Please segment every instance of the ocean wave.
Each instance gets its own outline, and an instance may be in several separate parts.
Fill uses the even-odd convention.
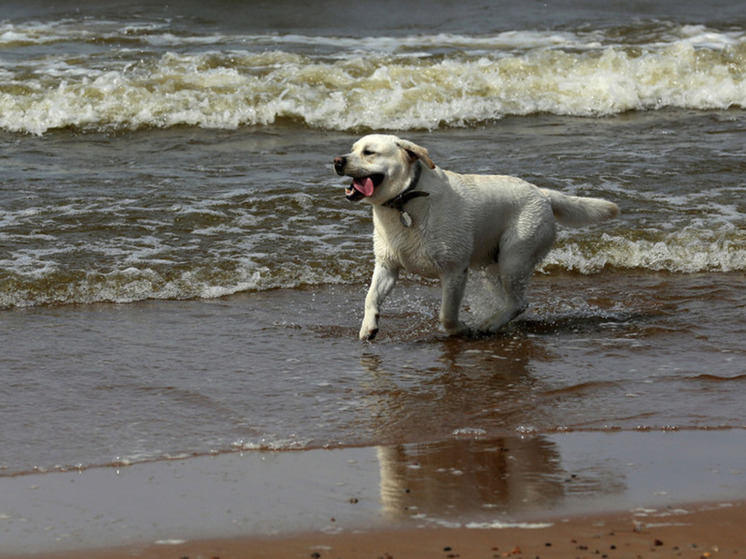
[[[223,129],[290,121],[314,128],[340,130],[390,129],[407,130],[466,126],[514,115],[544,113],[578,116],[599,116],[666,108],[721,109],[746,106],[746,33],[717,31],[700,26],[666,26],[644,36],[641,31],[626,35],[623,42],[609,31],[563,32],[514,31],[488,36],[435,35],[429,36],[356,38],[288,35],[180,37],[157,26],[125,29],[99,22],[100,28],[59,27],[47,36],[36,28],[0,28],[0,44],[19,51],[37,42],[82,41],[88,50],[99,41],[120,47],[105,55],[49,54],[16,62],[0,59],[0,127],[6,131],[42,134],[52,129],[110,130],[188,126]]]
[[[658,232],[644,236],[641,232],[604,233],[597,239],[590,238],[578,240],[577,235],[568,235],[563,231],[557,244],[542,263],[540,270],[547,272],[555,269],[591,274],[607,269],[630,270],[643,270],[659,272],[686,273],[713,272],[736,272],[746,270],[746,233],[734,226],[726,225],[718,229],[703,229],[696,227],[686,227],[675,232]]]
[[[260,291],[282,288],[296,288],[308,285],[337,284],[352,281],[363,281],[362,270],[351,270],[325,266],[313,264],[284,265],[275,269],[259,265],[235,267],[217,271],[211,266],[179,270],[177,264],[161,266],[159,270],[146,266],[132,266],[116,271],[102,272],[93,270],[70,273],[62,272],[54,266],[46,265],[30,274],[11,271],[0,273],[0,309],[20,308],[44,305],[108,303],[129,303],[148,300],[178,300],[219,298],[243,292]]]
[[[200,45],[223,47],[238,45],[259,49],[298,50],[294,47],[309,47],[316,52],[324,48],[339,56],[373,53],[399,55],[408,55],[415,51],[429,55],[436,53],[453,52],[505,54],[547,48],[557,48],[583,50],[607,47],[621,47],[634,45],[642,47],[659,47],[678,42],[714,49],[721,49],[738,45],[743,39],[743,30],[719,30],[696,24],[680,24],[659,20],[636,20],[622,26],[595,29],[582,26],[578,29],[548,30],[531,29],[511,30],[488,34],[437,33],[433,34],[356,36],[312,35],[273,32],[254,34],[232,34],[212,31],[208,33],[173,29],[169,19],[145,21],[123,21],[89,18],[65,18],[54,21],[0,22],[0,48],[11,49],[34,45],[92,43],[146,47],[150,45],[181,47]]]
[[[366,284],[371,272],[370,254],[355,249],[347,251],[336,246],[302,262],[294,258],[290,261],[258,262],[248,258],[241,262],[192,262],[187,267],[178,261],[146,261],[106,272],[92,269],[66,273],[64,267],[37,259],[26,258],[13,262],[0,262],[0,309],[17,308],[56,304],[128,303],[152,299],[173,300],[218,298],[243,292],[298,288],[305,286],[355,283]],[[586,274],[593,274],[610,270],[621,272],[632,270],[680,273],[722,273],[746,271],[746,239],[743,232],[734,231],[715,233],[697,230],[687,230],[646,239],[635,239],[625,232],[603,234],[597,238],[574,235],[562,236],[538,270],[547,274],[570,271]]]

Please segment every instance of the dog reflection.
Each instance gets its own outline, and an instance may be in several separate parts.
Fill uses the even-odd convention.
[[[517,437],[485,441],[471,440],[454,440],[432,444],[380,447],[378,453],[381,475],[381,496],[385,514],[391,518],[420,518],[445,521],[449,518],[479,518],[482,511],[485,518],[495,519],[500,513],[513,515],[550,508],[564,496],[562,477],[557,471],[559,458],[553,444],[540,437],[522,439]]]

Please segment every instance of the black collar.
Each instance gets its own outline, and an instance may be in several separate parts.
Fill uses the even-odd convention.
[[[404,205],[414,198],[430,196],[428,192],[420,191],[415,190],[419,182],[422,170],[421,162],[417,160],[415,174],[412,180],[402,193],[382,204],[383,206],[398,210],[400,214],[400,220],[405,227],[411,227],[412,220],[408,213],[403,208]]]

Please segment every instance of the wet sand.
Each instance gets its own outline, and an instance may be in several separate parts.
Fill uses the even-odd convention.
[[[243,452],[81,470],[0,477],[0,557],[133,557],[342,557],[648,557],[728,557],[746,553],[744,457],[746,430],[731,429],[719,431],[572,433],[538,436],[440,441],[434,443],[324,450]]]
[[[46,554],[38,558],[63,559],[75,557],[80,559],[146,557],[169,559],[174,557],[235,559],[264,558],[414,559],[453,558],[547,558],[566,559],[589,558],[691,558],[742,557],[746,554],[746,533],[743,529],[746,518],[746,505],[739,503],[699,505],[689,508],[687,512],[657,511],[644,517],[633,513],[621,513],[556,519],[550,527],[533,529],[511,528],[486,530],[460,529],[408,529],[336,534],[312,533],[287,537],[234,539],[160,544],[96,550],[85,552]]]

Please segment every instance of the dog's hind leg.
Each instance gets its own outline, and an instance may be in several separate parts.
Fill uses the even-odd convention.
[[[399,273],[399,269],[391,269],[376,262],[374,272],[365,302],[364,317],[359,334],[360,340],[373,340],[378,332],[378,323],[380,308],[384,300],[390,293],[397,281]]]
[[[505,304],[502,308],[480,324],[479,331],[486,334],[492,334],[497,332],[520,314],[526,309],[527,305],[525,297],[525,287],[528,281],[522,281],[516,278],[515,280],[507,280],[503,279],[504,295],[504,300]]]
[[[527,306],[527,300],[525,294],[533,269],[532,261],[530,266],[525,262],[512,262],[507,261],[500,264],[499,277],[503,295],[503,307],[480,324],[479,331],[486,334],[492,334],[497,332],[524,311]]]
[[[461,271],[444,274],[441,278],[442,298],[440,313],[440,321],[446,333],[452,336],[465,334],[469,332],[469,328],[463,323],[459,321],[459,313],[466,286],[468,275],[468,268],[465,266]]]
[[[530,242],[523,241],[511,243],[507,242],[501,248],[498,263],[498,274],[504,297],[504,304],[502,308],[480,324],[479,330],[484,333],[491,334],[497,332],[524,311],[527,307],[526,291],[535,267],[549,251],[554,234],[554,228],[537,228],[535,237],[530,237]]]

